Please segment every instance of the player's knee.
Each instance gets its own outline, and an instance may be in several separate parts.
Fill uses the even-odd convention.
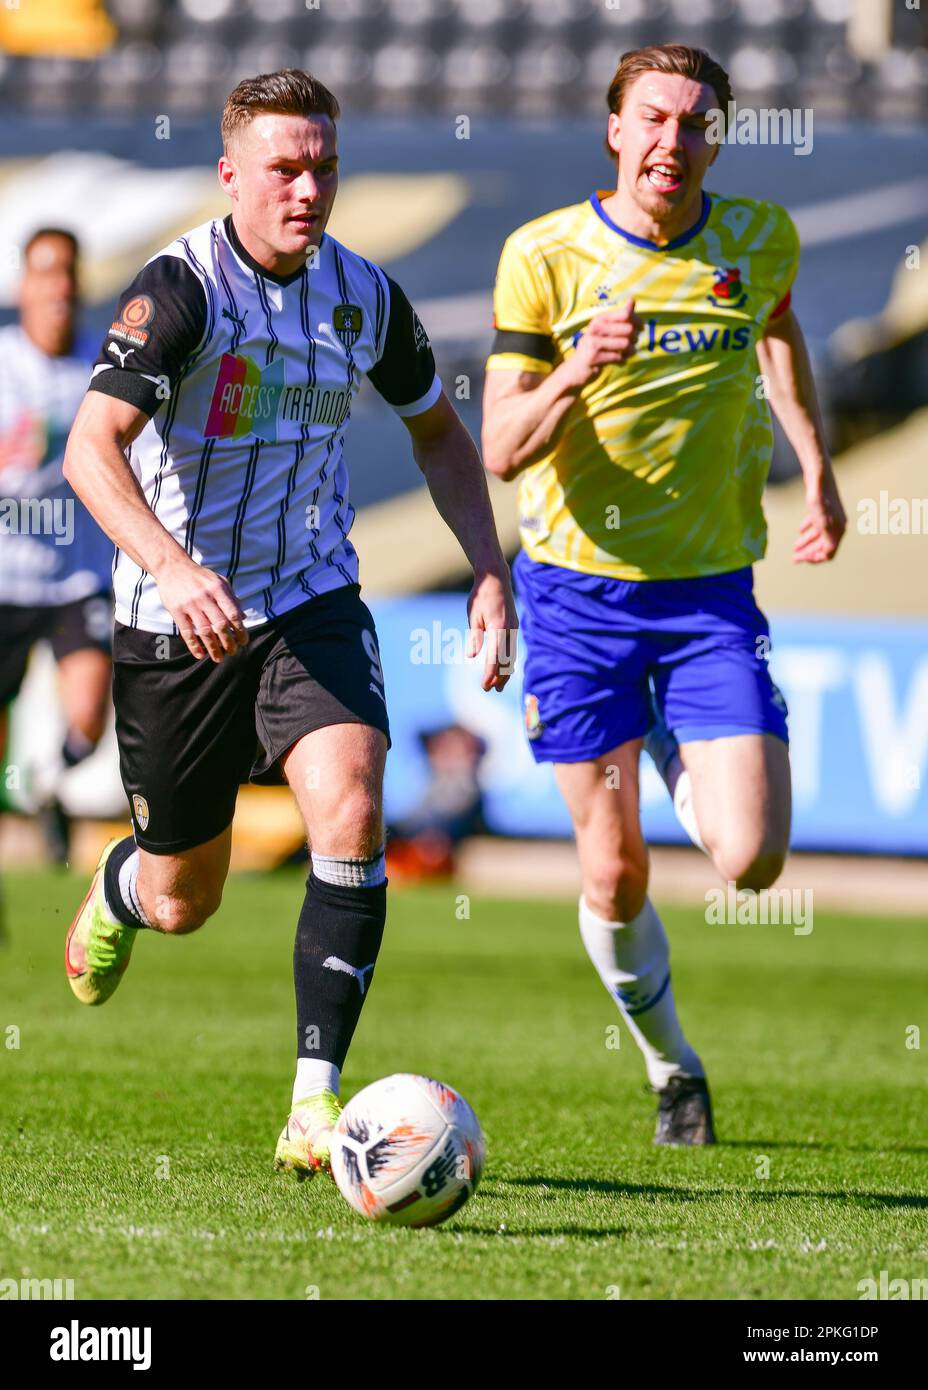
[[[96,704],[77,708],[74,712],[70,722],[73,728],[89,743],[95,747],[99,743],[105,729],[105,712]]]
[[[785,863],[785,852],[765,851],[756,856],[746,868],[743,875],[737,880],[737,886],[758,891],[772,886],[780,876]]]
[[[369,857],[377,852],[383,841],[383,829],[379,799],[367,788],[359,787],[345,793],[331,809],[330,813],[325,819],[326,828],[325,839],[312,846],[318,853],[338,855],[348,857]]]
[[[725,847],[715,855],[716,866],[725,881],[735,883],[736,887],[758,891],[771,887],[775,883],[783,869],[786,856],[785,851],[764,847],[758,849],[750,846]]]
[[[597,915],[608,921],[628,922],[638,915],[644,904],[647,893],[648,876],[646,860],[630,857],[621,857],[598,865],[587,877],[584,887],[584,895],[589,906]]]
[[[96,748],[102,738],[107,719],[107,705],[86,688],[81,691],[72,691],[68,701],[67,720],[69,734],[73,730]]]
[[[154,912],[151,918],[153,927],[167,934],[180,935],[189,934],[199,929],[217,911],[221,901],[221,890],[213,892],[204,892],[190,897],[174,894],[161,894],[156,898]]]

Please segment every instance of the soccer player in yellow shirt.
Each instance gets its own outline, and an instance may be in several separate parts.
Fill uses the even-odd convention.
[[[752,565],[766,549],[761,499],[773,445],[767,396],[800,460],[808,507],[793,559],[817,564],[833,557],[845,527],[804,342],[789,299],[800,250],[789,214],[773,203],[706,193],[702,183],[720,148],[712,141],[713,111],[728,112],[731,90],[726,72],[703,50],[664,44],[624,54],[608,93],[607,145],[618,166],[617,188],[529,222],[512,233],[502,251],[495,292],[496,337],[486,376],[483,443],[486,467],[506,481],[519,476],[521,551],[514,570],[523,605],[525,724],[535,760],[551,762],[575,827],[583,881],[579,924],[587,952],[643,1053],[651,1086],[660,1096],[655,1143],[714,1143],[711,1103],[702,1062],[682,1032],[671,987],[667,935],[647,895],[648,857],[639,821],[638,763],[644,743],[667,783],[680,819],[726,880],[759,891],[777,880],[789,846],[790,780],[785,703],[768,672],[769,629],[754,600]]]

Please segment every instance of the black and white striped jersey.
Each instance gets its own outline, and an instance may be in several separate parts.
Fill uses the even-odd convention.
[[[43,351],[18,323],[0,329],[0,603],[23,607],[54,607],[82,600],[109,587],[114,548],[63,478],[62,465],[68,435],[90,379],[94,345],[78,343],[68,355],[52,356]]]
[[[442,393],[429,341],[403,290],[384,272],[327,235],[303,268],[283,278],[261,267],[241,245],[230,216],[202,224],[151,258],[124,293],[95,365],[90,388],[128,401],[152,416],[129,451],[130,464],[155,515],[193,559],[226,577],[246,614],[246,626],[257,626],[308,599],[358,579],[357,555],[348,537],[353,518],[342,446],[363,373],[401,416],[412,416],[432,407]],[[176,631],[152,577],[118,549],[113,578],[118,621],[158,634]]]

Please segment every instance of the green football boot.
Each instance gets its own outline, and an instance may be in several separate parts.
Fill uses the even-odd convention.
[[[292,1172],[300,1179],[312,1177],[318,1172],[330,1173],[330,1153],[331,1133],[340,1116],[342,1105],[333,1091],[327,1089],[296,1102],[277,1143],[274,1162],[274,1170]]]
[[[106,1001],[118,986],[129,963],[132,949],[139,929],[112,922],[104,906],[104,871],[107,860],[120,839],[113,839],[105,847],[98,862],[90,887],[68,930],[65,945],[66,973],[73,992],[83,1004],[98,1005]]]

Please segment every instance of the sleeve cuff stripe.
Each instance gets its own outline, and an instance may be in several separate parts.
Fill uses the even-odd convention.
[[[791,290],[788,290],[785,296],[773,310],[770,315],[771,321],[779,317],[789,309],[791,301]]]
[[[415,416],[429,409],[435,404],[442,392],[442,382],[437,372],[428,391],[416,401],[403,405],[391,404],[394,411],[402,418]]]

